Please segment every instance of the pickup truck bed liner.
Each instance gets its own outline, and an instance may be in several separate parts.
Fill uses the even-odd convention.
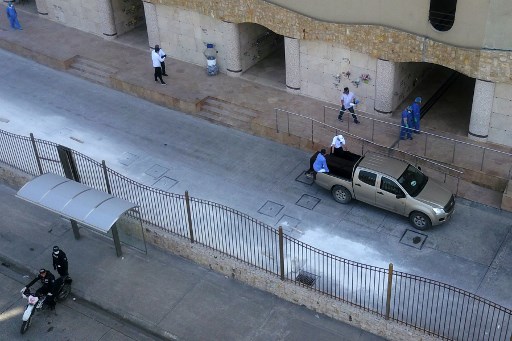
[[[352,179],[354,166],[361,157],[360,155],[355,154],[348,151],[344,151],[339,155],[330,155],[326,156],[326,159],[330,174],[334,175],[339,176],[346,179]]]

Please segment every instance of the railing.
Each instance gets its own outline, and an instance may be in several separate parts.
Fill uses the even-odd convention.
[[[347,148],[354,151],[354,145],[358,145],[361,155],[370,150],[382,153],[393,154],[416,165],[421,165],[424,172],[440,181],[446,183],[451,190],[456,194],[458,194],[460,179],[463,175],[463,171],[447,166],[410,152],[387,146],[359,136],[346,131],[313,118],[281,109],[275,108],[276,122],[276,132],[285,132],[299,137],[306,136],[314,144],[325,146],[330,146],[332,137],[342,132],[347,142]],[[287,119],[283,122],[282,115]]]
[[[234,209],[209,201],[167,192],[138,183],[106,167],[104,162],[100,163],[76,151],[71,151],[81,183],[104,191],[108,180],[113,195],[140,205],[141,218],[146,223],[217,251],[291,282],[306,287],[388,319],[400,322],[448,340],[509,340],[512,336],[512,311],[468,292],[446,284],[410,274],[394,271],[392,265],[387,269],[359,263],[336,256],[313,247],[283,233],[282,228],[276,229]],[[0,130],[0,161],[29,174],[34,175],[50,172],[63,175],[57,151],[58,145],[47,141],[15,135]],[[105,178],[104,169],[109,174]]]
[[[358,119],[363,122],[371,122],[371,129],[368,131],[358,129],[358,134],[362,133],[364,138],[370,141],[380,143],[385,143],[389,145],[396,143],[400,150],[411,150],[415,153],[427,158],[450,164],[463,168],[477,170],[508,179],[512,179],[512,153],[502,151],[484,146],[458,140],[424,131],[419,135],[414,135],[414,144],[407,142],[401,149],[399,135],[400,125],[372,117],[364,112],[357,112]],[[323,119],[322,123],[340,126],[336,119],[339,108],[323,106]],[[351,133],[352,125],[351,120],[347,118],[346,122],[347,132]],[[380,132],[375,134],[376,129]],[[334,112],[329,114],[326,112]]]

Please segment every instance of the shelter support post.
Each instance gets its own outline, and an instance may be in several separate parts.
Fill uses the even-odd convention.
[[[72,219],[70,219],[71,224],[75,240],[79,240],[81,236],[79,230],[78,225],[76,221]]]
[[[122,252],[121,245],[117,228],[117,225],[114,223],[111,228],[113,239],[117,257],[121,257],[122,256]]]
[[[73,157],[72,150],[62,145],[57,146],[58,155],[65,174],[67,178],[75,181],[80,182],[79,180],[78,169],[75,162]],[[80,234],[76,220],[70,219],[71,224],[74,236],[76,240],[80,239]]]

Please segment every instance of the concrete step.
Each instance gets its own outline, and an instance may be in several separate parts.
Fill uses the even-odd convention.
[[[232,103],[217,99],[209,98],[202,103],[201,112],[197,115],[211,122],[244,131],[249,132],[251,131],[251,122],[258,114],[255,112]]]
[[[73,74],[78,76],[103,85],[110,85],[110,75],[114,74],[118,70],[114,68],[106,65],[101,64],[89,59],[81,57],[77,57],[74,62],[70,67],[69,72]]]

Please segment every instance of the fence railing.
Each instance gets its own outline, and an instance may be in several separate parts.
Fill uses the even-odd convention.
[[[140,215],[145,223],[210,248],[286,280],[306,287],[388,319],[402,323],[449,340],[509,340],[512,336],[512,311],[461,289],[436,281],[406,273],[394,271],[391,264],[387,269],[351,261],[320,250],[285,234],[281,228],[276,229],[234,209],[209,201],[167,192],[138,183],[105,166],[104,162],[100,163],[76,151],[71,151],[80,182],[99,190],[105,190],[107,180],[112,194],[139,205]],[[59,162],[58,145],[51,142],[16,135],[0,130],[0,161],[31,175],[36,175],[48,172],[64,175]]]
[[[512,153],[498,150],[489,147],[454,139],[422,130],[420,135],[414,135],[414,143],[407,142],[402,144],[398,138],[401,125],[369,116],[366,112],[357,112],[358,119],[362,122],[370,122],[372,125],[364,124],[365,129],[361,130],[358,125],[357,133],[370,141],[382,144],[388,144],[396,142],[398,149],[406,151],[411,151],[426,158],[432,159],[459,167],[469,169],[477,170],[508,179],[512,179]],[[337,114],[340,109],[324,105],[323,112],[322,123],[339,126],[343,123],[337,123]],[[356,128],[349,118],[343,125],[349,133]]]
[[[366,151],[373,151],[385,154],[392,154],[401,159],[406,160],[415,165],[421,165],[424,172],[428,175],[446,184],[449,189],[457,195],[459,190],[460,179],[464,173],[462,171],[431,160],[408,151],[399,149],[370,140],[335,126],[326,124],[316,119],[306,116],[281,109],[275,107],[276,125],[276,132],[283,132],[300,137],[308,138],[312,144],[326,146],[330,146],[332,137],[342,132],[347,142],[347,148],[353,151],[358,149],[362,156]]]

